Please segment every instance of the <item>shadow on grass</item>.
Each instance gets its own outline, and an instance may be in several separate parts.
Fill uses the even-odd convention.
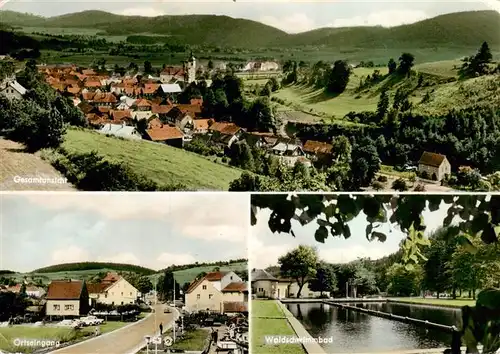
[[[13,153],[33,153],[33,151],[29,150],[25,147],[20,147],[16,148],[6,148],[5,151]]]

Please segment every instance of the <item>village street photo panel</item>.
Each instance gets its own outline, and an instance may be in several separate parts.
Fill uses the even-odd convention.
[[[453,354],[470,353],[497,353],[500,348],[500,273],[499,220],[500,196],[470,195],[332,195],[298,194],[287,195],[252,195],[252,225],[249,240],[250,279],[252,296],[250,317],[251,353],[258,354],[282,353],[314,354],[359,353]]]
[[[12,194],[0,196],[1,213],[0,246],[0,353],[114,354],[179,353],[213,353],[226,350],[241,354],[248,353],[248,289],[247,234],[249,226],[249,197],[233,194],[127,194],[64,193],[60,194]]]
[[[457,1],[404,1],[387,3],[380,0],[348,1],[150,1],[37,1],[3,0],[0,6],[0,190],[91,191],[387,191],[447,192],[460,191],[495,191],[500,189],[498,161],[500,112],[500,5],[495,0]]]

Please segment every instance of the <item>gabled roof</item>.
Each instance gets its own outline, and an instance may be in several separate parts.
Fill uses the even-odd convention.
[[[201,284],[205,279],[206,281],[206,277],[202,277],[202,278],[195,280],[192,282],[191,283],[186,291],[186,293],[190,293],[195,289],[196,289],[199,284]]]
[[[87,285],[88,293],[91,294],[96,294],[103,293],[105,289],[109,286],[109,284],[101,283],[88,283]]]
[[[176,107],[177,107],[181,110],[186,113],[189,113],[193,118],[198,115],[201,114],[202,110],[202,108],[200,105],[196,104],[177,104]]]
[[[196,119],[192,122],[194,122],[194,129],[197,130],[208,130],[209,126],[210,126],[210,122],[213,122],[213,119]]]
[[[421,164],[434,167],[439,167],[443,162],[446,158],[446,156],[440,154],[428,152],[424,152],[421,157],[419,161],[419,164]]]
[[[206,274],[205,278],[210,281],[220,281],[225,275],[229,273],[228,271],[217,271],[215,272],[210,272]]]
[[[175,139],[181,139],[185,136],[179,128],[167,125],[163,125],[162,127],[157,127],[150,129],[147,130],[147,134],[148,134],[152,141],[163,141]]]
[[[112,134],[112,135],[125,137],[132,136],[136,129],[135,127],[123,125],[121,124],[114,124],[108,123],[104,125],[104,126],[100,131],[101,133],[108,134]]]
[[[164,93],[179,93],[183,91],[179,85],[180,84],[164,84],[160,85],[161,88]]]
[[[76,300],[81,298],[83,288],[86,284],[82,281],[78,280],[53,280],[49,285],[46,298],[49,300]]]
[[[149,83],[144,85],[143,92],[145,94],[152,94],[156,92],[160,86],[159,84]]]
[[[172,106],[168,105],[161,105],[155,104],[153,105],[152,106],[152,113],[157,114],[167,114],[172,108]]]
[[[144,99],[140,99],[136,101],[134,105],[138,107],[150,107],[151,105],[151,104],[148,100]]]
[[[14,80],[9,82],[9,86],[15,90],[22,95],[26,94],[27,90],[20,84],[16,81]]]
[[[162,70],[161,75],[182,76],[184,75],[184,68],[181,66],[167,66],[169,67],[166,67]]]
[[[115,103],[118,101],[115,95],[111,93],[98,93],[93,97],[93,101],[99,103]]]
[[[280,142],[271,149],[274,150],[282,152],[289,151],[293,151],[301,147],[295,144],[289,144],[281,142]]]
[[[209,130],[212,131],[216,131],[222,134],[227,135],[233,135],[239,132],[241,128],[235,124],[234,123],[222,122],[216,122],[210,126]]]
[[[268,280],[273,281],[277,281],[278,279],[272,275],[272,274],[267,271],[263,269],[254,269],[251,274],[250,277],[251,281]]]
[[[248,290],[247,284],[244,282],[230,282],[225,288],[220,291],[225,292],[247,292]]]
[[[311,140],[307,140],[303,147],[303,151],[315,154],[319,153],[326,154],[331,154],[332,152],[333,146],[330,144],[322,142]]]
[[[102,282],[115,282],[121,279],[121,276],[119,274],[111,272],[108,272],[104,278],[103,277]]]

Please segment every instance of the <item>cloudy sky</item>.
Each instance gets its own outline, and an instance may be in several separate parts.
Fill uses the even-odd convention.
[[[247,258],[247,240],[249,220],[249,199],[237,194],[195,194],[189,193],[169,194],[155,193],[103,195],[97,194],[70,193],[54,195],[7,195],[2,197],[0,215],[2,224],[1,233],[0,268],[24,272],[54,264],[83,261],[102,261],[128,263],[159,269],[175,264]]]
[[[362,212],[348,224],[352,235],[349,239],[328,237],[323,245],[315,241],[314,234],[318,226],[315,221],[305,226],[301,226],[297,221],[292,220],[292,228],[296,236],[295,238],[288,234],[273,234],[269,229],[267,224],[271,213],[266,209],[261,209],[257,217],[257,224],[251,228],[249,240],[249,262],[251,268],[265,268],[271,265],[277,265],[278,258],[299,245],[309,245],[317,248],[319,257],[323,260],[332,263],[344,263],[362,258],[378,259],[395,252],[399,249],[399,243],[405,236],[401,231],[387,224],[381,226],[378,230],[386,233],[387,239],[384,243],[377,241],[369,242],[366,238],[366,228],[367,224],[366,217]],[[423,215],[427,226],[426,233],[430,233],[442,225],[442,220],[446,216],[449,206],[443,203],[442,207],[434,212],[424,211]]]
[[[162,0],[145,0],[127,1],[109,0],[105,1],[87,0],[0,0],[0,5],[3,9],[37,14],[45,16],[51,16],[93,9],[97,9],[120,14],[148,16],[194,14],[210,14],[227,15],[232,17],[256,20],[292,33],[323,27],[332,26],[336,27],[343,26],[372,25],[393,26],[410,23],[442,14],[461,11],[493,9],[500,10],[500,0],[456,0],[452,1],[444,0],[431,1],[391,0],[382,1],[368,0],[342,0],[338,1],[326,0],[311,0],[307,1],[287,0],[221,0],[217,1],[209,0],[186,0],[182,1]]]

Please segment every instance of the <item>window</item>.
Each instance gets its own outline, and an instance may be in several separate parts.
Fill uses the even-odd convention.
[[[104,294],[104,297],[107,298],[107,294],[108,293]]]
[[[263,288],[258,288],[258,292],[263,292]]]
[[[74,310],[74,305],[65,305],[64,309],[66,310],[64,311],[73,310]]]
[[[121,296],[123,296],[123,292],[121,292]]]
[[[60,311],[60,305],[53,305],[53,310],[56,311]]]
[[[203,290],[206,290],[207,288],[206,284],[205,286],[204,284],[202,287]]]
[[[130,292],[130,296],[132,296],[132,292]]]
[[[214,294],[209,294],[209,299],[212,299],[213,295]]]
[[[197,294],[197,300],[199,300],[201,296],[199,295],[201,294]]]
[[[231,276],[230,279],[233,280],[233,276]]]
[[[122,300],[121,305],[124,305],[124,302]]]

